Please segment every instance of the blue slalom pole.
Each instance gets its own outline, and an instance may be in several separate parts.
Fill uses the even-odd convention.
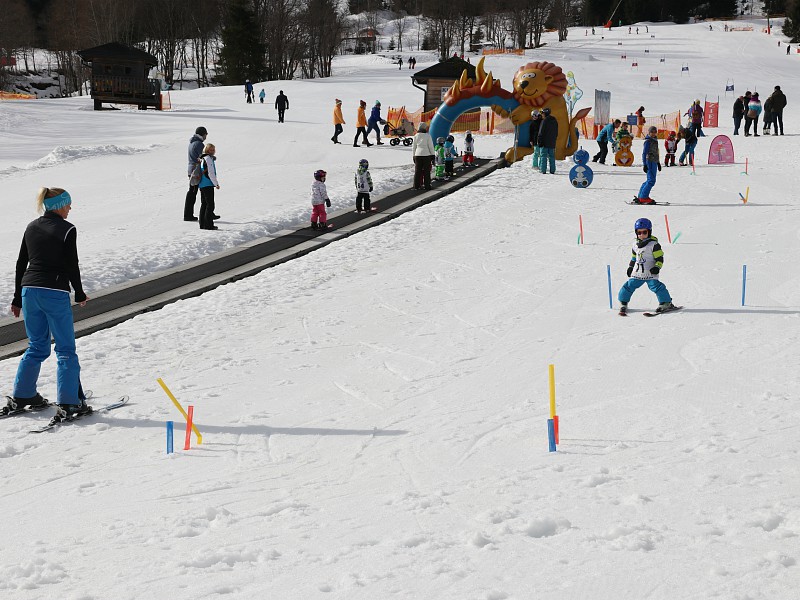
[[[554,419],[547,419],[549,448],[549,452],[557,452],[555,437],[555,432]]]
[[[174,421],[166,421],[166,427],[167,439],[166,448],[167,454],[173,453],[173,437]]]
[[[611,276],[610,265],[607,265],[608,290],[609,298],[609,303],[610,309],[613,309],[613,302],[612,289]]]
[[[747,264],[743,265],[742,274],[742,306],[745,306],[746,284],[747,270],[747,266],[745,265]]]

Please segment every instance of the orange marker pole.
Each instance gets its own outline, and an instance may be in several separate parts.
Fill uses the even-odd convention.
[[[665,213],[664,217],[665,215],[666,230],[668,235],[668,239],[669,243],[672,243],[671,235],[670,230],[668,219],[668,217]]]
[[[184,450],[189,450],[190,446],[192,430],[193,414],[193,405],[189,405],[188,408],[187,421]]]
[[[582,221],[582,215],[579,215],[579,219],[580,237],[580,243],[583,244],[584,242],[584,237]]]

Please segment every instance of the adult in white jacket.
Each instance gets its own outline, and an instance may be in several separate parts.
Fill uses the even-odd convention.
[[[428,124],[423,122],[419,125],[418,132],[413,139],[412,150],[413,158],[415,165],[414,188],[430,190],[431,188],[430,172],[435,153],[433,141],[428,131]]]

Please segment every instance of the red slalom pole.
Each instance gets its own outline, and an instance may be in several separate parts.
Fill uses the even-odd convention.
[[[668,217],[665,213],[664,218],[665,216],[666,229],[668,236],[668,240],[671,245],[672,242],[670,230],[668,219]]]
[[[189,405],[187,411],[188,416],[187,421],[185,441],[184,450],[190,450],[191,435],[192,431],[193,413],[193,405]]]
[[[579,215],[580,238],[581,245],[582,244],[584,243],[584,237],[582,221],[582,215]]]

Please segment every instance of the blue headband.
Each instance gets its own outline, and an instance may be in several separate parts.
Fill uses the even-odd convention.
[[[71,198],[68,192],[65,191],[60,194],[56,196],[44,199],[44,206],[46,210],[50,211],[59,209],[71,204]]]

